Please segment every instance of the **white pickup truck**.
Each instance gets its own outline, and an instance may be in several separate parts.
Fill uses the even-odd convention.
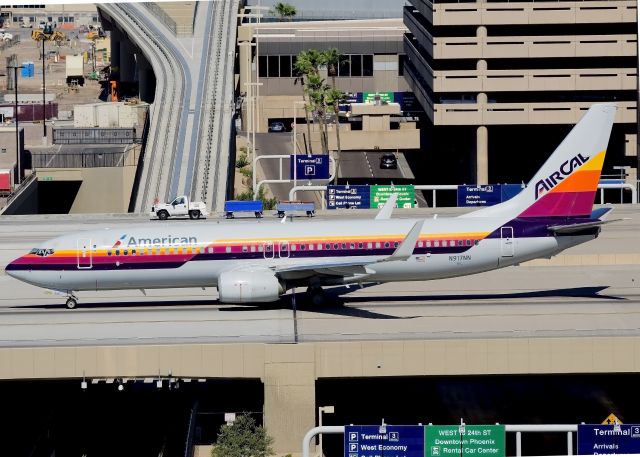
[[[166,220],[170,217],[182,217],[189,216],[190,219],[206,218],[209,214],[204,203],[202,202],[191,202],[187,196],[179,196],[169,203],[154,203],[151,209],[150,215],[152,219]]]

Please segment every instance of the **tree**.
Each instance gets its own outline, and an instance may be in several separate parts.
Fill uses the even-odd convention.
[[[222,425],[216,443],[211,453],[212,457],[267,457],[273,455],[273,451],[271,447],[273,440],[266,432],[264,428],[256,425],[255,420],[245,412],[235,418],[237,419],[230,425]]]
[[[327,92],[326,97],[327,104],[332,107],[335,117],[336,140],[337,150],[335,159],[336,165],[335,171],[336,171],[335,179],[337,184],[337,179],[339,174],[339,170],[341,155],[340,133],[339,129],[340,125],[339,120],[339,105],[346,102],[347,98],[345,93],[343,91],[339,90],[334,87]]]
[[[327,95],[328,103],[333,109],[335,115],[334,124],[335,122],[336,142],[337,149],[335,158],[336,166],[336,183],[339,173],[339,166],[341,155],[340,128],[339,115],[339,104],[344,102],[346,98],[345,94],[336,88],[336,78],[338,74],[339,67],[343,60],[343,55],[335,48],[331,48],[323,52],[323,60],[327,68],[328,75],[331,77],[332,83],[332,90]]]
[[[300,84],[302,92],[303,99],[305,106],[305,118],[307,126],[307,131],[308,151],[310,155],[312,153],[311,132],[309,114],[309,104],[307,98],[306,79],[312,74],[318,74],[319,70],[319,63],[321,58],[320,53],[316,50],[311,49],[307,51],[301,51],[296,57],[296,61],[294,65],[294,72],[296,76],[294,80],[294,84]]]
[[[280,20],[284,20],[286,17],[290,22],[297,13],[296,7],[290,4],[283,2],[279,2],[274,5],[274,11],[279,17],[280,15]]]
[[[320,126],[320,136],[322,153],[328,153],[328,141],[326,120],[328,108],[327,97],[331,87],[326,84],[324,79],[314,73],[308,76],[307,89],[307,93],[311,109]]]

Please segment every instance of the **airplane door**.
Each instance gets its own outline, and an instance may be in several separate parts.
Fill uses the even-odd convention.
[[[270,259],[274,258],[274,246],[272,241],[268,241],[263,243],[263,254],[265,259]]]
[[[281,241],[279,244],[278,254],[280,258],[288,258],[290,254],[289,243],[288,241]]]
[[[513,228],[511,227],[501,227],[501,257],[514,257],[514,251]]]
[[[77,239],[77,269],[92,269],[92,256],[91,239]]]

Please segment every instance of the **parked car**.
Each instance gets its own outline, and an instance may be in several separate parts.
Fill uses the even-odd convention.
[[[285,127],[283,122],[276,121],[269,123],[269,131],[272,132],[283,132],[285,131]]]
[[[397,159],[394,153],[385,153],[381,156],[380,163],[380,168],[387,169],[397,169]]]

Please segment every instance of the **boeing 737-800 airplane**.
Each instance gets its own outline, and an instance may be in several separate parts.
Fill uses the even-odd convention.
[[[315,299],[321,297],[322,286],[356,283],[427,280],[461,276],[497,269],[540,257],[550,257],[568,248],[597,238],[608,208],[591,212],[615,114],[615,104],[593,105],[536,174],[527,187],[511,200],[458,217],[421,220],[399,219],[309,221],[295,224],[259,222],[248,224],[197,222],[148,224],[116,231],[105,230],[76,233],[55,238],[10,263],[5,269],[8,274],[22,281],[68,295],[67,306],[72,309],[78,302],[73,292],[89,290],[203,287],[217,286],[221,303],[271,302],[293,287],[307,286]]]

